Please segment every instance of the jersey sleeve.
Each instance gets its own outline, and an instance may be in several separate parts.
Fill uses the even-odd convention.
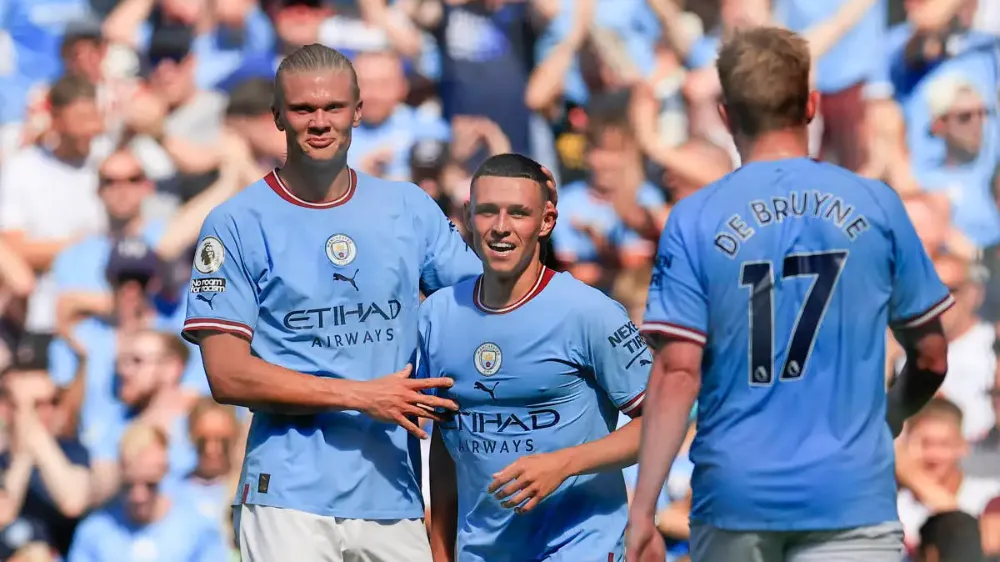
[[[597,383],[605,392],[612,402],[622,413],[635,417],[641,410],[652,359],[649,349],[636,327],[620,304],[600,294],[595,305],[588,308],[583,322],[586,327],[584,338],[585,359],[593,373]]]
[[[424,258],[421,267],[421,289],[428,295],[441,288],[450,286],[466,278],[482,274],[482,264],[476,254],[465,242],[454,224],[447,218],[433,199],[417,187],[418,192],[416,197],[412,198],[415,202],[413,211],[417,214],[417,221],[425,241]]]
[[[684,225],[688,222],[685,215],[693,210],[682,202],[672,211],[660,239],[654,263],[644,318],[641,328],[642,334],[664,336],[683,340],[702,345],[707,343],[708,305],[706,292],[699,276],[700,266],[696,247],[691,244],[695,229]]]
[[[948,289],[941,281],[915,230],[902,202],[896,193],[892,191],[883,198],[883,206],[886,212],[889,233],[892,238],[892,294],[890,300],[890,325],[895,329],[909,329],[919,327],[935,319],[954,304],[954,300]],[[891,191],[889,187],[883,187],[883,191]]]
[[[250,273],[249,262],[251,256],[245,243],[241,240],[239,230],[233,217],[216,209],[206,219],[201,231],[192,266],[192,275],[187,303],[186,318],[182,331],[185,340],[197,344],[204,333],[228,333],[251,341],[259,310],[258,295],[254,278]]]

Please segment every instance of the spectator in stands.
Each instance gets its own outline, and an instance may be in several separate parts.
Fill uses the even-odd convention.
[[[988,391],[994,386],[996,357],[993,350],[995,336],[993,326],[981,320],[978,314],[983,295],[983,286],[980,268],[974,266],[966,260],[945,254],[934,261],[941,280],[950,289],[957,303],[942,316],[942,322],[949,345],[949,375],[938,392],[959,407],[963,414],[963,435],[970,441],[981,439],[996,422]]]
[[[556,256],[576,278],[608,291],[616,271],[646,264],[655,248],[651,239],[658,235],[662,223],[653,217],[663,216],[665,201],[660,191],[645,180],[642,153],[632,133],[624,101],[627,91],[616,98],[598,98],[591,103],[598,108],[590,111],[587,134],[587,161],[590,171],[588,180],[562,186],[560,197],[560,219],[552,235]],[[643,227],[641,233],[629,227],[622,217],[625,213],[641,215],[639,221]]]
[[[226,100],[219,92],[200,89],[195,80],[196,58],[192,51],[193,33],[191,28],[174,26],[157,29],[151,37],[148,53],[150,68],[145,87],[130,101],[126,118],[127,133],[135,136],[131,145],[151,178],[158,182],[160,189],[173,193],[183,202],[190,199],[214,181],[221,161],[220,139]]]
[[[118,352],[115,401],[106,403],[101,414],[99,431],[92,431],[88,443],[95,472],[100,475],[98,492],[104,500],[117,482],[118,450],[116,446],[129,424],[139,421],[163,431],[169,439],[169,467],[167,475],[171,484],[182,481],[197,467],[197,452],[189,439],[188,416],[192,403],[191,396],[184,392],[180,384],[188,359],[188,348],[178,336],[141,328],[126,338]]]
[[[54,280],[48,272],[57,254],[75,241],[106,228],[106,219],[97,192],[97,173],[89,159],[91,155],[91,142],[103,129],[94,86],[82,78],[67,76],[56,82],[50,90],[49,97],[52,112],[51,143],[46,146],[31,146],[12,157],[0,171],[0,229],[5,240],[40,276],[28,305],[28,315],[25,327],[37,340],[35,347],[43,350],[56,327]]]
[[[921,526],[920,533],[921,540],[917,558],[917,562],[984,562],[979,528],[975,517],[960,511],[952,511],[933,515]]]
[[[934,135],[944,141],[945,156],[941,166],[925,167],[917,176],[918,182],[927,190],[946,193],[951,202],[954,225],[980,249],[1000,242],[1000,214],[995,203],[990,184],[998,159],[996,139],[984,138],[989,130],[986,106],[971,81],[958,74],[941,75],[930,83],[927,89],[927,96],[932,122],[931,129]]]
[[[245,147],[239,147],[248,154],[242,155],[247,161],[234,164],[247,170],[240,179],[242,184],[249,185],[264,176],[271,170],[284,164],[286,149],[284,135],[275,127],[272,109],[274,90],[274,83],[272,79],[260,78],[251,78],[236,85],[230,94],[226,111],[225,125],[233,134],[227,136],[224,142],[244,141]]]
[[[185,497],[170,495],[164,488],[164,479],[169,470],[168,436],[158,427],[138,423],[129,427],[122,437],[119,448],[121,483],[119,497],[106,507],[88,516],[77,529],[67,562],[118,562],[123,559],[138,560],[162,560],[200,562],[216,562],[228,560],[228,552],[217,525],[210,524]]]
[[[986,392],[991,403],[995,421],[993,425],[979,441],[975,442],[972,451],[964,465],[966,472],[975,476],[1000,478],[1000,380]]]
[[[447,176],[451,160],[449,143],[440,140],[424,139],[414,143],[408,158],[410,180],[420,187],[434,199],[445,214],[453,219],[458,215],[461,201],[454,201]],[[455,225],[461,227],[463,221],[459,218]]]
[[[194,444],[197,455],[196,465],[184,480],[187,490],[196,501],[201,514],[218,521],[229,514],[225,508],[231,504],[242,458],[240,438],[241,430],[239,421],[233,407],[219,404],[208,396],[199,400],[192,409],[188,419],[189,441]]]
[[[987,562],[996,562],[1000,561],[1000,496],[991,499],[980,518],[980,531],[982,538],[983,551],[987,558]]]
[[[57,390],[46,372],[10,370],[3,375],[0,402],[3,420],[8,432],[8,448],[0,456],[4,484],[0,499],[0,542],[12,550],[21,546],[17,540],[18,529],[34,528],[36,535],[45,537],[51,546],[62,555],[66,555],[78,521],[91,505],[91,478],[88,453],[78,439],[57,436],[61,420],[57,406]]]
[[[932,135],[932,107],[927,103],[929,86],[940,76],[955,74],[963,76],[973,84],[990,111],[996,110],[996,93],[1000,78],[996,71],[995,36],[969,30],[976,8],[977,1],[929,0],[909,0],[905,3],[908,21],[891,28],[887,36],[886,50],[895,97],[903,106],[907,124],[907,143],[916,168],[939,166],[946,156],[944,142]]]
[[[408,158],[413,145],[419,140],[426,139],[448,141],[449,137],[448,125],[438,117],[408,106],[402,103],[407,96],[407,86],[402,59],[397,54],[387,51],[360,53],[354,63],[363,104],[361,125],[353,131],[351,147],[348,158],[349,164],[368,174],[395,180],[410,181]]]
[[[900,451],[912,458],[915,470],[928,477],[937,489],[955,498],[957,508],[977,518],[981,514],[990,498],[1000,493],[1000,481],[993,479],[984,479],[966,475],[961,468],[961,460],[967,453],[967,443],[961,432],[963,412],[953,403],[943,398],[934,398],[918,414],[911,418]],[[904,530],[906,544],[911,548],[916,546],[920,539],[920,528],[933,513],[910,488],[900,490],[898,501],[898,511]]]

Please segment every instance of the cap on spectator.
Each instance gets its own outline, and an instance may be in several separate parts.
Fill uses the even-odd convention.
[[[450,149],[448,143],[444,141],[433,139],[423,139],[416,142],[411,149],[409,163],[414,176],[428,176],[437,177],[441,170],[446,164],[450,156]]]
[[[164,60],[170,60],[177,63],[187,57],[191,50],[194,37],[194,33],[191,27],[183,25],[166,25],[153,30],[146,53],[150,64],[155,67],[160,62]]]
[[[949,511],[930,516],[920,529],[920,548],[922,552],[931,547],[937,551],[937,559],[941,562],[984,562],[984,555],[982,550],[979,524],[975,517],[960,511]]]
[[[928,105],[932,119],[937,119],[947,114],[951,109],[960,93],[969,90],[976,91],[975,87],[969,79],[959,73],[951,73],[939,77],[933,80],[928,87],[926,93]]]
[[[134,280],[145,284],[160,273],[161,262],[153,250],[142,239],[131,237],[118,240],[113,245],[106,269],[106,277],[113,286],[125,281]]]

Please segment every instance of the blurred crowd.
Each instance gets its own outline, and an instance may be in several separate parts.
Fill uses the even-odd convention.
[[[763,24],[787,26],[810,39],[822,116],[812,124],[814,155],[887,183],[899,192],[940,274],[959,302],[944,318],[951,370],[939,396],[911,421],[897,444],[899,511],[911,559],[950,561],[1000,560],[1000,380],[996,358],[1000,320],[1000,133],[996,114],[1000,76],[1000,2],[992,0],[0,0],[0,559],[21,562],[238,561],[228,520],[250,413],[212,402],[198,350],[179,339],[194,243],[207,212],[284,161],[284,139],[271,117],[274,70],[285,52],[316,41],[342,51],[354,62],[364,103],[362,124],[354,132],[349,164],[368,174],[412,181],[427,191],[459,226],[471,174],[487,156],[514,150],[549,166],[558,179],[560,216],[546,260],[615,297],[640,322],[658,236],[673,204],[739,165],[731,140],[715,109],[721,90],[713,63],[718,44],[735,28]],[[670,538],[668,560],[685,560],[692,464],[682,452],[661,495],[660,531]],[[889,337],[885,378],[889,385],[905,359]]]

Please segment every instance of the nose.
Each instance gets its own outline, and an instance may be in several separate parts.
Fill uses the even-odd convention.
[[[499,239],[508,236],[511,232],[510,223],[511,219],[506,212],[501,212],[496,214],[496,217],[491,228],[491,233],[493,237]]]
[[[309,122],[309,128],[311,132],[324,132],[330,129],[331,123],[326,111],[321,109],[314,112],[313,113]]]

